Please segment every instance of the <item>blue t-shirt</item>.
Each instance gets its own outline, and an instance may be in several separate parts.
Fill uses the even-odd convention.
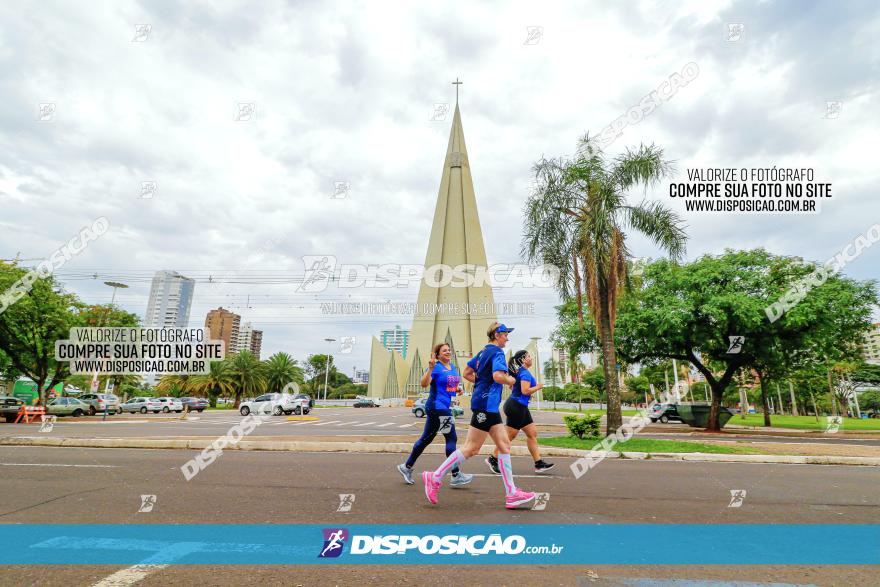
[[[524,367],[520,367],[519,371],[515,375],[516,382],[512,388],[511,396],[510,397],[525,406],[528,406],[531,396],[522,394],[522,382],[526,380],[529,384],[529,388],[536,386],[536,380],[532,375],[529,370]]]
[[[445,410],[450,410],[451,396],[456,394],[461,378],[459,373],[455,365],[451,363],[448,370],[439,360],[435,365],[431,373],[431,379],[429,396],[426,402],[426,411]]]
[[[507,366],[503,350],[496,345],[490,343],[466,364],[475,371],[476,379],[471,404],[472,411],[498,412],[501,398],[502,384],[494,382],[493,373],[500,370],[507,374]]]

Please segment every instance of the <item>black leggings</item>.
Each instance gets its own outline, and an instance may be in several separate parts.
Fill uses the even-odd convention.
[[[447,431],[442,432],[445,438],[445,446],[446,456],[450,455],[456,450],[457,438],[453,416],[450,411],[446,410],[442,411],[434,411],[432,410],[427,412],[425,426],[421,436],[414,445],[411,453],[406,462],[407,467],[412,468],[426,447],[433,441],[437,434],[444,426]],[[458,473],[458,464],[452,470],[453,475]]]

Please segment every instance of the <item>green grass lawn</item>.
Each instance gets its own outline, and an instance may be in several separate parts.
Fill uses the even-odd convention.
[[[717,445],[694,442],[670,440],[661,440],[635,437],[625,442],[618,443],[611,449],[616,452],[677,453],[698,453],[731,454],[761,454],[758,450],[749,447],[730,445]],[[562,437],[539,438],[539,444],[543,445],[586,450],[592,450],[602,439],[586,439],[582,440],[568,436]],[[602,450],[601,445],[595,450]]]
[[[810,430],[825,430],[828,421],[825,416],[820,416],[817,423],[815,416],[795,416],[770,415],[771,427]],[[866,419],[844,418],[838,432],[861,430],[875,430],[880,431],[880,419]],[[740,415],[734,415],[727,424],[736,425],[762,427],[764,423],[763,414],[747,414],[744,420]]]

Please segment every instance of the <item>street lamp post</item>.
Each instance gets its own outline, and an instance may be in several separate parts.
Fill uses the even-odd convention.
[[[328,352],[325,362],[325,376],[324,395],[324,399],[325,403],[327,399],[327,391],[329,371],[329,365],[332,357]],[[337,339],[331,338],[325,338],[324,340],[329,343],[333,342]]]
[[[103,283],[113,289],[110,305],[112,306],[115,302],[116,293],[118,289],[124,289],[130,287],[127,285],[122,283],[109,281]],[[98,390],[98,373],[94,372],[90,387],[90,391],[95,394]],[[107,404],[105,401],[105,408],[103,413],[102,420],[106,421],[107,411],[108,413]],[[103,326],[102,322],[103,322],[104,315],[103,314],[99,322],[98,327]]]

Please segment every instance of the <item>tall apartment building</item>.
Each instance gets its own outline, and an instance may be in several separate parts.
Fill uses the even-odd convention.
[[[236,352],[246,349],[250,351],[255,357],[260,358],[260,352],[263,347],[263,330],[254,330],[254,326],[249,322],[243,322],[241,326],[238,330],[238,345],[236,348]]]
[[[226,355],[229,356],[239,350],[239,340],[240,316],[221,307],[217,309],[209,311],[205,320],[205,327],[209,330],[211,340],[223,340],[225,343]]]
[[[393,330],[382,330],[379,339],[383,347],[389,351],[394,350],[398,351],[404,359],[406,358],[410,332],[402,329],[398,324]]]
[[[863,357],[867,363],[880,365],[880,323],[875,323],[870,331],[865,336],[865,341],[863,345]]]
[[[354,373],[353,382],[357,384],[369,384],[369,371],[365,369],[354,369]]]
[[[174,271],[164,270],[155,272],[152,282],[144,323],[145,327],[157,328],[170,327],[184,327],[188,326],[195,284],[193,279],[185,277]]]

